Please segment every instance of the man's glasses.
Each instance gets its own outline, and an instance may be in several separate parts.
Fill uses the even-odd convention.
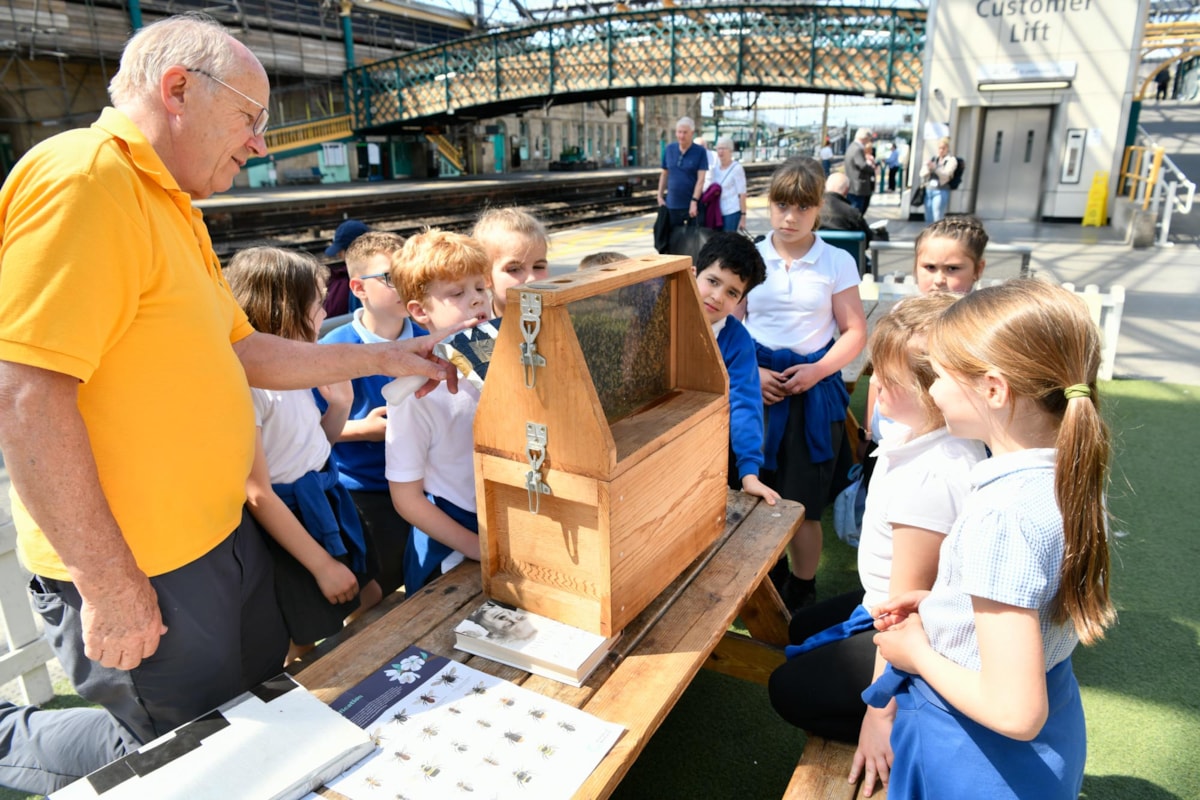
[[[361,280],[374,279],[380,280],[389,288],[394,289],[395,287],[390,273],[385,272],[361,276]]]
[[[188,72],[201,74],[242,97],[258,107],[260,111],[254,118],[252,124],[252,132],[255,137],[262,136],[267,128],[269,116],[268,109],[260,103],[232,86],[204,70],[188,68]]]

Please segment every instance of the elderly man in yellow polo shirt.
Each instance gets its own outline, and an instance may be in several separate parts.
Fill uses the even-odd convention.
[[[49,792],[229,699],[281,670],[288,639],[274,600],[271,562],[242,504],[254,450],[254,416],[249,387],[299,389],[371,374],[414,375],[453,380],[454,371],[430,356],[432,337],[372,345],[309,345],[254,332],[228,290],[201,215],[191,201],[228,189],[247,159],[266,156],[268,77],[253,53],[207,16],[168,17],[134,34],[110,87],[112,104],[90,128],[70,131],[39,144],[20,161],[0,191],[0,441],[14,489],[19,556],[34,576],[30,589],[56,651],[81,695],[106,708],[50,711],[0,704],[0,783],[40,794]]]

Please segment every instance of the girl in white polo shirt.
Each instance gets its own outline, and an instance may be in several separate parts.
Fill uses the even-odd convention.
[[[877,462],[868,495],[857,559],[862,589],[824,601],[793,616],[789,632],[790,641],[800,646],[772,675],[769,684],[771,703],[786,720],[814,734],[858,745],[850,780],[864,774],[867,797],[877,778],[886,784],[893,755],[889,743],[895,707],[868,708],[860,695],[886,667],[874,644],[873,619],[868,609],[906,591],[931,588],[937,569],[939,547],[957,519],[970,488],[968,473],[985,456],[983,443],[952,436],[928,391],[935,378],[927,353],[926,334],[941,313],[956,301],[956,295],[940,293],[906,299],[876,325],[868,345],[875,370],[872,380],[882,411],[901,425],[897,435],[887,438],[875,453]]]
[[[756,342],[766,419],[763,480],[784,497],[805,504],[805,521],[788,546],[790,568],[780,590],[790,611],[811,603],[815,597],[815,575],[822,547],[821,513],[846,483],[853,454],[843,426],[849,399],[840,370],[860,353],[866,343],[866,321],[859,293],[857,266],[850,254],[826,244],[815,235],[824,188],[825,174],[816,159],[799,157],[787,160],[773,175],[768,193],[772,230],[758,246],[767,266],[767,279],[747,295],[745,325]]]

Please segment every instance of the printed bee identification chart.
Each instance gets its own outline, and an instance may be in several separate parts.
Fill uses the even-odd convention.
[[[414,800],[466,796],[486,798],[571,798],[616,742],[624,729],[573,707],[440,656],[411,646],[393,658],[391,662],[330,704],[335,710],[368,732],[378,747],[375,753],[326,786],[352,800],[404,798]]]

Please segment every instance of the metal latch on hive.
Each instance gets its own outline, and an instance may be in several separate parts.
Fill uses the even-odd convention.
[[[547,440],[547,427],[536,423],[526,422],[526,454],[529,461],[530,469],[526,474],[526,486],[528,494],[529,510],[531,514],[538,515],[540,508],[540,499],[543,494],[548,496],[552,494],[551,488],[542,480],[542,466],[545,460]]]
[[[541,328],[542,298],[540,294],[528,292],[520,292],[520,319],[522,336],[524,340],[520,347],[522,368],[526,388],[534,388],[536,379],[536,368],[546,366],[545,357],[538,354],[536,340]]]

